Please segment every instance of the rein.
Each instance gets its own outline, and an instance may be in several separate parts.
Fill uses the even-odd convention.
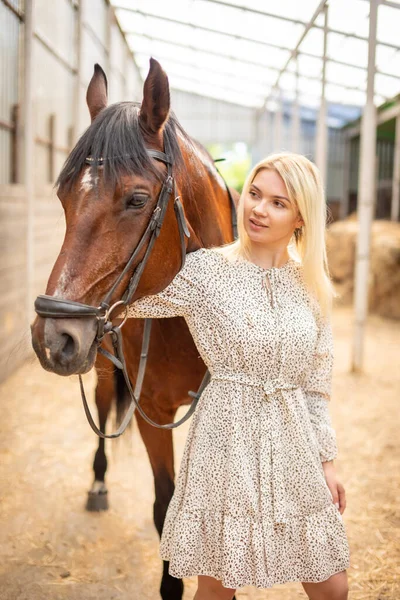
[[[35,302],[35,310],[38,315],[45,318],[64,318],[95,317],[97,321],[97,331],[95,340],[98,345],[98,351],[122,371],[124,379],[131,397],[131,403],[117,431],[111,434],[105,434],[95,424],[88,405],[81,374],[78,374],[83,405],[89,423],[94,432],[101,438],[117,438],[124,432],[130,421],[136,408],[145,421],[155,427],[162,429],[173,429],[185,422],[193,413],[200,397],[210,378],[210,374],[207,370],[197,392],[188,392],[193,400],[187,413],[177,422],[166,424],[158,424],[146,415],[139,403],[148,355],[152,320],[145,319],[140,360],[135,388],[133,391],[128,373],[124,354],[122,334],[121,330],[127,319],[128,307],[137,288],[155,242],[160,233],[170,197],[174,191],[174,208],[179,231],[181,251],[181,270],[185,264],[186,252],[185,238],[190,236],[180,198],[177,194],[167,140],[164,139],[166,153],[150,149],[146,152],[154,159],[163,162],[167,168],[167,174],[162,186],[155,208],[145,231],[123,270],[103,299],[98,307],[46,295],[39,295]],[[138,263],[120,300],[111,305],[111,298],[115,291],[131,268],[139,253],[148,239],[148,245],[142,260]],[[125,307],[125,316],[118,326],[112,324],[112,314],[117,307]],[[114,355],[99,346],[107,333],[112,337]],[[229,189],[226,185],[231,204],[232,212],[232,224],[235,234],[236,224],[236,209]],[[87,164],[94,164],[89,156],[86,160]],[[100,159],[101,163],[106,159]]]

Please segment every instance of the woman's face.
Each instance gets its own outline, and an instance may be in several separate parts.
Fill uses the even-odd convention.
[[[287,246],[295,229],[303,224],[297,207],[290,201],[286,187],[281,177],[275,170],[263,169],[258,172],[250,186],[248,194],[244,199],[244,227],[250,239],[253,243],[276,247],[282,245]]]

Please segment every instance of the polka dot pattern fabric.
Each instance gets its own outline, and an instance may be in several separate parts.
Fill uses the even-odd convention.
[[[220,580],[225,587],[236,588],[250,585],[261,588],[292,581],[319,582],[349,567],[349,548],[341,515],[333,503],[324,475],[322,462],[336,458],[337,449],[328,409],[331,390],[333,343],[330,322],[323,319],[317,301],[306,289],[300,264],[292,258],[280,268],[264,269],[243,258],[229,260],[215,248],[199,250],[188,255],[185,266],[166,289],[158,294],[140,299],[129,308],[129,317],[184,317],[199,351],[211,374],[211,380],[201,397],[191,422],[173,497],[168,508],[160,546],[160,557],[170,562],[169,573],[176,577],[207,575]]]

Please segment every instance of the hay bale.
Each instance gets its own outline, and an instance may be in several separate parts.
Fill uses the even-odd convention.
[[[358,230],[358,222],[346,220],[344,221],[337,221],[330,226],[327,231],[327,249],[331,274],[335,282],[343,282],[352,278],[354,274],[355,252],[356,242]]]
[[[370,309],[374,312],[386,317],[400,319],[400,224],[398,223],[383,221],[378,221],[373,228],[373,240],[371,256],[371,262],[372,284],[370,292],[369,303]]]
[[[400,223],[381,220],[373,222],[372,227],[369,296],[369,307],[370,311],[389,318],[400,319]],[[354,283],[355,254],[358,231],[358,223],[354,218],[353,214],[348,219],[334,223],[327,229],[327,249],[331,275],[339,295],[338,304],[346,305],[352,302]]]

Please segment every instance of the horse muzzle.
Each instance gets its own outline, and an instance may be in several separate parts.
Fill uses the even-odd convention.
[[[98,346],[97,337],[97,319],[93,317],[82,318],[76,317],[61,318],[43,317],[39,315],[34,322],[31,328],[33,349],[37,355],[42,366],[46,370],[64,376],[75,374],[82,374],[91,370],[95,360]]]

